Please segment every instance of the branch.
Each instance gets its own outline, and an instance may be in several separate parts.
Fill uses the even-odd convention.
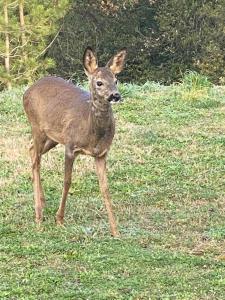
[[[17,0],[11,3],[8,3],[7,6],[12,8],[16,8],[18,5],[18,1]]]
[[[43,55],[51,46],[54,42],[58,36],[62,28],[62,25],[60,28],[53,39],[45,49],[39,54],[34,58],[36,59]]]

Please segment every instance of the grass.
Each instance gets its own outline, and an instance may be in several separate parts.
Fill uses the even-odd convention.
[[[54,216],[58,206],[63,182],[63,147],[59,146],[43,157],[42,178],[47,200],[44,223],[42,231],[38,230],[33,222],[34,217],[28,146],[30,138],[30,129],[22,108],[21,97],[24,87],[0,93],[0,200],[1,204],[0,221],[0,299],[180,299],[224,299],[225,289],[225,127],[225,88],[205,84],[190,78],[180,84],[167,86],[149,82],[142,86],[126,84],[120,86],[125,98],[123,103],[114,107],[117,125],[117,133],[108,160],[110,188],[121,235],[121,239],[114,239],[109,236],[107,217],[99,192],[92,159],[87,157],[79,157],[75,164],[73,182],[67,204],[65,229],[54,225]]]

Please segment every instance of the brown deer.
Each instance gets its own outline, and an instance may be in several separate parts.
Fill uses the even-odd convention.
[[[122,100],[117,88],[117,80],[115,75],[121,72],[123,68],[127,50],[123,49],[110,59],[105,67],[98,67],[96,55],[89,46],[84,52],[83,61],[85,72],[88,77],[90,86],[90,93],[85,91],[69,82],[57,77],[46,77],[38,81],[26,91],[23,98],[24,108],[32,128],[32,134],[33,140],[30,148],[30,152],[32,163],[33,183],[35,206],[36,221],[39,225],[43,218],[43,209],[45,202],[40,176],[40,170],[41,156],[58,144],[65,144],[65,159],[64,186],[60,205],[56,214],[56,223],[63,225],[65,206],[67,197],[71,182],[72,171],[74,159],[80,154],[89,155],[95,158],[96,170],[98,176],[100,188],[104,201],[108,215],[112,235],[117,237],[118,233],[112,208],[107,181],[106,168],[106,157],[113,139],[115,130],[115,124],[111,106],[111,102],[117,102]]]

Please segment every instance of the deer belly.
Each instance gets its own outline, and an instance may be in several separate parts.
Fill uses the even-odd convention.
[[[44,131],[47,136],[54,141],[60,144],[66,145],[65,144],[65,142],[63,134],[55,132],[54,130],[47,130],[45,129]]]
[[[109,147],[104,146],[103,148],[103,145],[97,145],[94,147],[75,147],[75,152],[79,152],[80,154],[89,155],[95,157],[101,157],[107,153],[109,149]]]

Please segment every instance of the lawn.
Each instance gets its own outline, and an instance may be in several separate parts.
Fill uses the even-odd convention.
[[[225,291],[225,88],[205,84],[198,86],[188,83],[166,86],[149,82],[141,86],[123,83],[120,88],[125,102],[114,106],[117,127],[115,139],[108,158],[109,183],[121,237],[116,239],[110,236],[107,216],[99,190],[92,158],[81,156],[75,161],[72,185],[68,199],[64,227],[55,226],[54,217],[59,204],[63,181],[63,168],[64,148],[59,146],[43,156],[42,177],[47,203],[44,213],[45,217],[41,230],[36,228],[34,220],[33,197],[31,179],[31,167],[28,149],[31,136],[30,129],[22,108],[22,95],[25,88],[18,88],[0,93],[0,292],[0,299],[136,299],[191,299],[224,299]]]

